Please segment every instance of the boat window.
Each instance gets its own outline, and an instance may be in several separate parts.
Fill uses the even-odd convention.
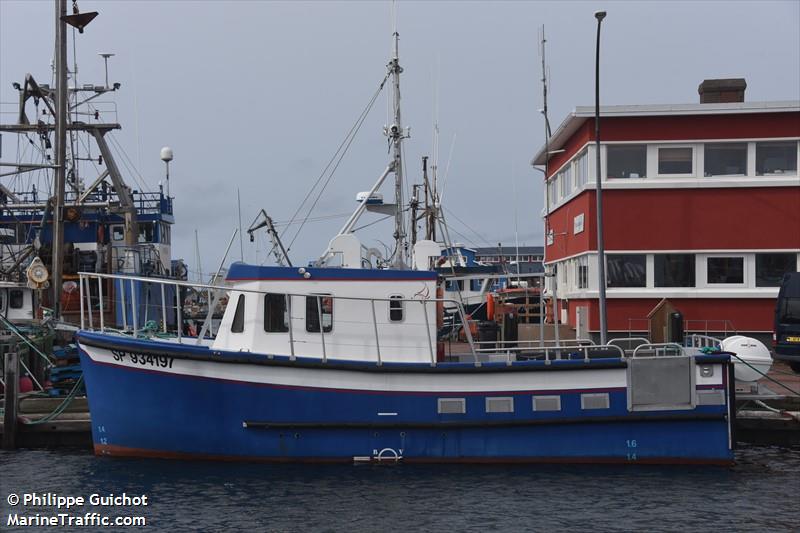
[[[389,318],[391,322],[399,322],[403,321],[404,317],[404,307],[403,296],[399,295],[391,295],[389,303]]]
[[[532,403],[533,411],[539,412],[544,411],[561,411],[561,398],[557,395],[548,395],[546,396],[533,396]]]
[[[163,221],[160,225],[160,239],[159,239],[162,244],[170,244],[171,240],[171,229],[169,224]]]
[[[677,175],[682,174],[691,175],[693,172],[693,149],[690,147],[671,148],[658,148],[658,173],[661,175]]]
[[[756,175],[781,175],[786,174],[797,175],[797,141],[789,141],[787,142],[760,142],[756,143]]]
[[[610,407],[608,393],[589,393],[585,394],[581,394],[581,409],[585,410],[598,409],[606,409]]]
[[[747,143],[709,143],[704,146],[704,158],[705,176],[745,175],[747,172]]]
[[[289,318],[287,310],[286,300],[286,296],[282,294],[265,294],[264,301],[264,331],[269,332],[287,332],[289,328],[288,323]]]
[[[695,287],[695,256],[692,254],[654,254],[654,281],[655,287]]]
[[[438,414],[465,414],[466,410],[465,402],[465,398],[439,398],[437,404],[437,410]]]
[[[474,292],[478,292],[481,291],[482,284],[482,280],[480,279],[473,279],[471,280],[470,281],[470,290]]]
[[[120,241],[124,240],[124,227],[120,225],[115,225],[111,227],[111,237],[112,241]]]
[[[240,294],[238,298],[235,312],[231,327],[231,333],[242,333],[244,330],[245,296],[246,295]]]
[[[756,287],[780,287],[784,274],[797,271],[797,254],[793,253],[756,253]]]
[[[607,165],[607,178],[612,179],[642,178],[646,178],[647,156],[647,152],[646,145],[610,145],[606,147]]]
[[[150,242],[154,242],[154,228],[153,223],[149,222],[138,222],[138,242],[141,243]]]
[[[12,309],[19,309],[23,308],[24,302],[24,294],[22,290],[16,289],[12,289],[9,293],[9,307]]]
[[[744,284],[744,257],[709,257],[707,260],[707,282],[710,284]]]
[[[609,254],[607,257],[607,273],[608,287],[646,287],[646,258],[645,254]]]
[[[322,316],[322,328],[323,332],[328,332],[332,331],[333,315],[333,298],[328,295],[320,295],[316,296],[306,296],[306,332],[320,332],[320,313]]]
[[[485,400],[485,409],[487,413],[514,413],[514,402],[513,397],[487,397]]]
[[[445,290],[449,292],[454,292],[463,291],[464,285],[464,280],[447,280],[445,284]]]

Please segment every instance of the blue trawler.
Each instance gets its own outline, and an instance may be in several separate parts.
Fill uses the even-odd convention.
[[[430,238],[407,245],[403,215],[401,143],[407,135],[400,122],[397,34],[384,84],[391,76],[394,93],[394,123],[385,129],[392,149],[389,165],[318,260],[306,267],[232,264],[225,285],[204,285],[210,315],[221,301],[228,300],[218,329],[189,336],[163,322],[159,328],[143,328],[129,320],[110,328],[103,313],[88,305],[81,308],[82,329],[77,335],[90,406],[96,455],[233,460],[327,462],[545,462],[729,464],[733,461],[731,426],[734,413],[732,366],[728,353],[689,352],[676,345],[644,345],[629,353],[614,345],[522,343],[482,346],[465,327],[463,350],[445,357],[437,336],[446,305],[467,322],[462,301],[440,297],[443,279],[433,270],[444,247]],[[357,220],[369,208],[389,173],[395,175],[395,248],[388,257],[362,245],[354,230]],[[112,279],[119,285],[142,283],[153,287],[164,312],[182,313],[181,291],[186,282],[88,272],[80,274],[81,302],[89,301],[95,281]]]

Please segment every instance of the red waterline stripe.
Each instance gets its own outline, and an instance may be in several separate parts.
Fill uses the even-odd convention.
[[[657,464],[670,465],[708,465],[729,466],[735,463],[732,459],[711,459],[668,457],[643,458],[632,461],[622,457],[504,457],[497,458],[487,457],[444,457],[440,458],[426,457],[410,458],[404,457],[398,462],[434,464],[438,463],[483,464],[517,464],[524,463],[539,464],[546,463],[569,464],[636,464],[653,465]],[[179,460],[208,460],[228,462],[304,463],[354,463],[354,459],[346,457],[270,457],[223,455],[153,450],[112,445],[94,444],[94,451],[97,456],[137,457]],[[380,464],[388,463],[391,461],[384,461]]]

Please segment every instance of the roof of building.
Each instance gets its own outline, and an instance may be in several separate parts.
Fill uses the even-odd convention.
[[[600,106],[600,118],[622,117],[711,115],[760,113],[775,113],[800,112],[800,100],[791,100],[787,101],[751,102],[672,104]],[[580,127],[587,120],[595,116],[595,106],[577,106],[563,121],[550,139],[547,147],[542,146],[531,161],[531,165],[544,165],[546,161],[545,151],[559,150]]]
[[[476,256],[499,256],[499,255],[512,257],[517,255],[518,252],[520,255],[543,254],[543,246],[519,246],[518,248],[515,246],[503,246],[499,247],[495,246],[493,247],[478,247],[474,248]]]

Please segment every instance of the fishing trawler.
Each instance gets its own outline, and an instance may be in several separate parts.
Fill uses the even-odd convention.
[[[68,68],[67,27],[71,26],[81,32],[98,13],[80,13],[76,3],[68,16],[64,0],[56,0],[56,39],[53,84],[39,83],[31,73],[12,83],[18,97],[15,102],[1,104],[2,119],[13,116],[14,120],[0,124],[0,230],[0,351],[20,352],[20,364],[41,390],[48,379],[47,369],[53,365],[53,343],[69,343],[79,321],[78,272],[120,273],[168,279],[186,279],[186,265],[171,259],[171,228],[174,222],[173,199],[163,186],[149,191],[115,134],[120,128],[115,103],[109,99],[122,85],[108,82],[108,61],[114,54],[99,54],[105,63],[105,84],[79,84],[76,57],[71,57],[73,68]],[[90,305],[102,308],[110,321],[123,312],[138,321],[163,320],[176,327],[174,311],[154,316],[149,302],[159,297],[141,283],[123,286],[109,279],[93,282],[94,295]],[[119,299],[123,293],[138,305],[125,307],[106,304]],[[167,166],[173,155],[167,147],[160,153]],[[135,191],[128,183],[132,178],[139,183]],[[167,296],[174,296],[172,287],[166,287]]]
[[[77,333],[90,406],[96,455],[256,461],[339,462],[531,462],[727,464],[733,461],[731,425],[734,414],[730,356],[725,353],[688,353],[675,345],[642,345],[630,354],[616,345],[594,346],[575,344],[483,348],[465,327],[465,351],[445,358],[436,336],[445,304],[455,308],[466,325],[462,302],[439,297],[439,277],[433,269],[442,252],[442,244],[426,238],[408,246],[404,216],[402,144],[408,133],[401,124],[398,36],[394,34],[394,53],[386,69],[393,91],[393,123],[384,130],[392,146],[388,166],[320,257],[308,266],[258,266],[235,262],[227,272],[227,286],[200,286],[214,300],[225,296],[229,301],[216,334],[185,335],[180,328],[148,331],[129,321],[114,329],[91,306],[81,306],[82,330]],[[363,244],[353,229],[390,174],[395,177],[395,248],[387,258]],[[180,293],[181,282],[87,272],[80,275],[80,302],[90,301],[93,282],[110,279],[120,284],[146,282]],[[160,303],[181,315],[180,301],[162,297]]]

